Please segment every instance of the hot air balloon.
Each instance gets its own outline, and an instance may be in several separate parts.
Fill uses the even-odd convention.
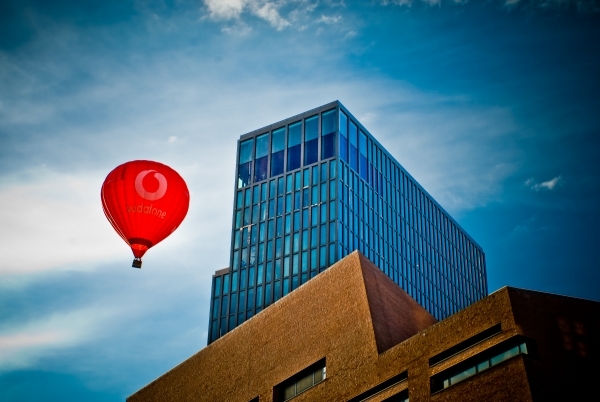
[[[124,163],[110,172],[103,183],[101,191],[101,198],[103,210],[107,218],[115,230],[131,248],[134,255],[132,267],[141,268],[142,263],[141,259],[146,251],[157,244],[175,231],[187,214],[190,198],[188,189],[184,180],[177,172],[168,166],[157,162],[145,160],[137,160]]]

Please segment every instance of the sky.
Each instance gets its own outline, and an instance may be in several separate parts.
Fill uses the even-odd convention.
[[[507,285],[600,301],[600,265],[597,259],[600,194],[600,0],[401,0],[397,1],[269,0],[80,0],[3,0],[0,4],[0,401],[120,401],[206,346],[211,275],[228,264],[236,143],[240,135],[337,99],[341,101],[388,150],[485,250],[490,293]],[[184,177],[192,194],[188,216],[175,233],[145,255],[143,269],[131,269],[131,252],[103,216],[99,195],[103,179],[117,165],[133,159],[149,159],[168,164]]]

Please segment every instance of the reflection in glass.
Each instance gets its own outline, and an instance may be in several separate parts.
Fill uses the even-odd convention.
[[[350,143],[349,152],[349,162],[350,166],[353,170],[358,171],[358,128],[354,122],[350,121],[349,128],[349,139]]]
[[[268,153],[269,148],[268,145],[268,140],[269,142],[268,134],[264,134],[256,137],[255,166],[254,182],[256,182],[267,179]]]
[[[238,164],[238,188],[244,187],[251,183],[251,165],[252,157],[253,139],[249,139],[240,143],[239,157]]]
[[[283,173],[284,169],[285,138],[285,127],[277,130],[273,131],[272,135],[271,152],[271,176],[275,176]]]
[[[367,138],[365,134],[361,130],[359,134],[359,169],[360,175],[362,179],[368,182],[369,175],[368,173],[367,148]]]
[[[340,143],[339,147],[340,151],[340,156],[343,161],[347,163],[348,161],[348,142],[347,137],[348,139],[347,127],[348,119],[346,115],[341,111],[340,112],[339,119]]]
[[[288,151],[287,170],[290,171],[299,168],[301,165],[301,122],[298,122],[288,126]]]
[[[335,131],[335,109],[322,113],[322,135],[326,135],[331,133]]]
[[[305,135],[304,142],[305,140],[304,153],[304,165],[309,165],[318,161],[318,116],[314,116],[305,120]]]

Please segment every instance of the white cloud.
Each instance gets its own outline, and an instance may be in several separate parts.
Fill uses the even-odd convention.
[[[127,246],[119,243],[112,228],[102,213],[99,194],[104,177],[101,173],[76,174],[58,173],[41,166],[3,178],[0,184],[0,245],[3,262],[0,267],[0,273],[22,273],[62,267],[69,267],[79,269],[89,269],[92,265],[108,260],[127,251]]]
[[[169,136],[168,141],[169,144],[171,144],[178,140],[178,137],[176,136]]]
[[[357,33],[355,30],[351,30],[345,34],[343,38],[345,39],[349,39],[354,37],[358,34]]]
[[[208,8],[210,17],[214,19],[223,19],[227,20],[230,19],[239,18],[244,9],[251,0],[204,0],[206,7]]]
[[[517,127],[509,109],[497,107],[473,107],[468,99],[447,97],[431,93],[424,93],[398,83],[379,81],[374,85],[373,79],[370,86],[362,90],[364,95],[360,98],[349,96],[346,105],[378,140],[441,205],[451,213],[457,213],[487,204],[500,193],[503,181],[516,170],[518,150],[515,143]]]
[[[329,16],[321,15],[321,17],[316,21],[317,23],[334,24],[342,20],[342,16],[338,15],[334,16]]]
[[[254,1],[250,3],[250,8],[255,15],[265,20],[278,30],[282,30],[290,25],[290,23],[280,15],[278,9],[278,5],[274,2],[265,2],[261,4]]]
[[[203,0],[209,12],[209,16],[216,20],[225,20],[240,19],[241,15],[246,11],[266,21],[277,30],[281,30],[291,25],[289,21],[282,17],[279,11],[281,7],[287,3],[286,1],[250,0]]]
[[[525,186],[530,187],[532,190],[539,191],[544,189],[549,190],[553,190],[557,185],[563,181],[562,177],[559,175],[550,180],[544,182],[538,183],[535,182],[533,178],[528,179],[525,183]]]

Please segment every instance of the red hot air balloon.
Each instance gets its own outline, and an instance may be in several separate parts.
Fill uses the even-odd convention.
[[[138,160],[122,164],[109,173],[102,186],[101,195],[103,210],[108,220],[116,231],[131,248],[134,254],[133,267],[141,268],[142,263],[141,259],[147,250],[157,244],[175,231],[187,214],[190,196],[185,182],[179,174],[171,168],[161,163],[144,160]]]

